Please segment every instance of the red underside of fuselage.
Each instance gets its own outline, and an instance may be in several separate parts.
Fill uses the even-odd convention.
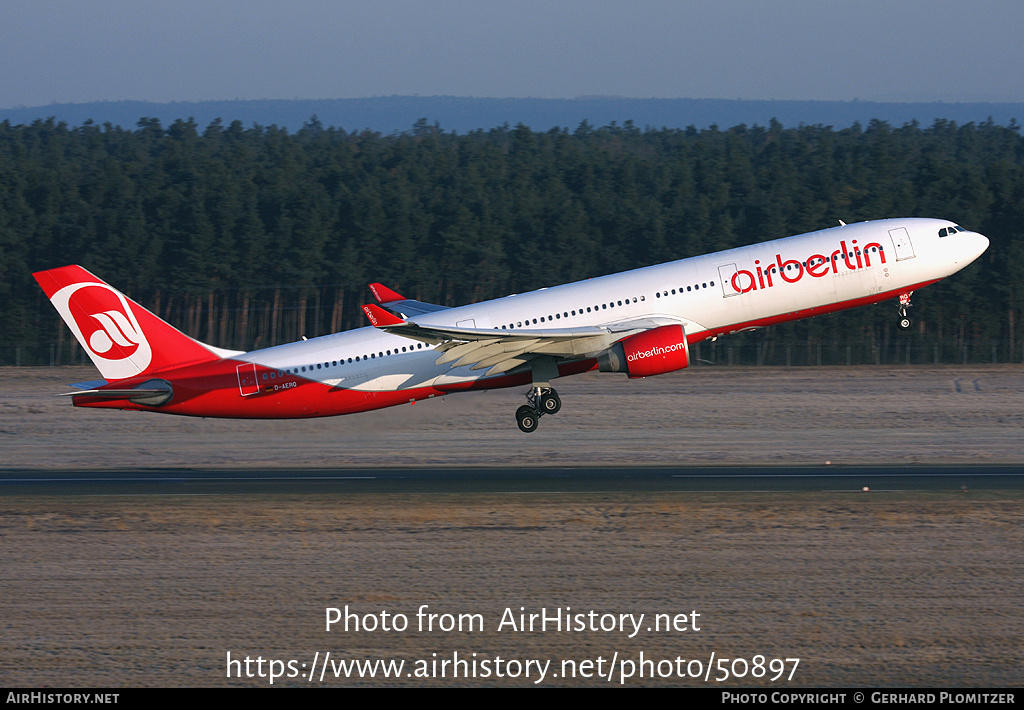
[[[171,402],[160,406],[138,404],[125,399],[112,399],[78,394],[72,398],[75,406],[149,411],[190,416],[230,418],[274,419],[324,417],[374,410],[464,391],[491,389],[530,385],[531,373],[527,372],[442,386],[383,391],[367,391],[342,388],[290,374],[281,375],[280,371],[256,365],[255,370],[259,391],[243,395],[236,367],[249,364],[229,358],[126,379],[107,385],[112,389],[132,389],[152,379],[164,379],[172,384],[174,395]],[[690,344],[720,335],[797,320],[896,298],[899,294],[919,289],[937,281],[932,280],[909,287],[833,304],[810,308],[686,335]],[[559,376],[579,374],[597,368],[595,359],[559,365]]]
[[[237,366],[245,363],[230,359],[217,361],[123,380],[110,384],[111,388],[132,389],[152,379],[164,379],[172,384],[174,395],[171,402],[160,406],[151,406],[132,402],[126,399],[113,399],[84,395],[73,396],[74,406],[136,410],[204,417],[271,419],[326,417],[374,410],[464,391],[510,387],[531,384],[531,373],[527,372],[496,378],[440,386],[384,391],[365,391],[336,387],[290,374],[281,377],[279,371],[257,365],[255,371],[261,390],[243,396],[236,372]],[[597,367],[594,359],[559,366],[559,376],[576,375]],[[263,379],[263,375],[276,374],[274,379]]]

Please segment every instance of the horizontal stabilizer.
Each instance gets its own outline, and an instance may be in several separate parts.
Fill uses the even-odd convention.
[[[96,389],[68,392],[55,395],[60,397],[75,396],[87,396],[114,399],[124,399],[142,396],[150,396],[162,394],[166,394],[168,389],[140,389]]]
[[[90,390],[104,386],[108,384],[108,380],[96,380],[90,381],[70,384],[70,386],[80,390]],[[78,393],[70,393],[74,395]]]
[[[141,383],[138,387],[129,389],[112,388],[106,389],[102,387],[63,393],[56,396],[75,397],[79,396],[92,397],[112,400],[125,399],[137,404],[156,406],[169,402],[173,397],[173,387],[169,382],[159,379],[152,379]]]

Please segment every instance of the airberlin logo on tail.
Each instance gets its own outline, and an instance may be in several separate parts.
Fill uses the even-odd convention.
[[[56,292],[51,298],[53,305],[71,329],[78,340],[88,351],[91,357],[104,376],[109,379],[119,379],[135,375],[146,370],[152,360],[152,349],[126,297],[106,284],[94,282],[70,284]]]
[[[136,330],[128,320],[124,314],[116,310],[112,310],[101,313],[95,313],[90,316],[99,322],[101,329],[93,332],[89,339],[89,345],[93,352],[100,354],[106,354],[112,348],[115,343],[121,347],[130,349],[139,345],[142,339],[141,333]]]
[[[859,247],[856,240],[852,240],[850,247],[845,241],[841,241],[839,247],[829,255],[813,254],[802,260],[791,259],[784,261],[781,254],[776,254],[776,260],[767,266],[762,265],[760,260],[755,260],[753,270],[740,269],[733,274],[730,281],[732,287],[737,293],[742,293],[774,287],[773,277],[777,276],[787,283],[796,283],[806,275],[817,278],[839,273],[841,263],[849,270],[854,271],[872,267],[872,257],[878,258],[878,264],[885,264],[886,260],[882,245],[876,242]]]

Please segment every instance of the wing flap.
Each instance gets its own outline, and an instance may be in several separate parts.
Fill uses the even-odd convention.
[[[454,340],[438,345],[436,349],[445,353],[435,360],[435,364],[440,365],[457,360],[470,353],[483,347],[479,341],[464,342]]]
[[[539,343],[540,339],[530,339],[522,341],[509,341],[502,339],[494,342],[482,341],[473,341],[476,346],[473,350],[462,356],[452,367],[457,367],[485,361],[497,356],[500,360],[529,351]]]
[[[533,357],[521,356],[503,361],[495,365],[485,373],[485,376],[493,376],[506,373],[515,368],[530,361]]]
[[[512,353],[501,353],[480,359],[475,362],[470,370],[477,370],[495,366],[508,361],[517,360],[520,364],[532,358],[533,354],[527,354],[525,350]]]

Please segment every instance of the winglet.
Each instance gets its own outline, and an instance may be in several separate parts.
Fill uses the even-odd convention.
[[[396,301],[402,301],[407,300],[405,297],[393,290],[379,283],[370,283],[369,287],[378,302],[384,304]]]
[[[369,304],[362,306],[363,310],[370,322],[375,327],[380,327],[402,325],[406,322],[375,304]]]

